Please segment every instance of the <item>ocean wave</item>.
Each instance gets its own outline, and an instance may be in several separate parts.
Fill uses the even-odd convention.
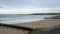
[[[21,18],[19,14],[19,17],[9,18],[11,17],[7,18],[0,18],[0,23],[10,24],[19,23],[31,22],[33,21],[44,20],[45,17],[51,17],[48,15],[33,15],[27,16],[29,15],[25,16],[21,16]]]
[[[4,21],[0,21],[2,23],[9,24],[20,23],[30,22],[35,21],[42,20],[44,19],[23,19],[25,20],[21,19],[23,20],[14,20]]]

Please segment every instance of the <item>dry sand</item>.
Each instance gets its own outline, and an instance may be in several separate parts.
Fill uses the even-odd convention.
[[[28,32],[29,31],[19,30],[12,28],[4,27],[0,27],[0,34],[27,34]]]

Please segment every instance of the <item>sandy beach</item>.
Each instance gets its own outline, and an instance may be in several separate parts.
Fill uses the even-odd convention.
[[[24,34],[28,33],[28,31],[20,30],[19,30],[12,28],[4,27],[0,27],[0,34]]]
[[[60,26],[60,19],[45,19],[47,20],[38,21],[26,23],[15,24],[15,25],[20,26],[31,28],[35,29],[38,28],[42,28],[51,29],[49,30],[57,28],[57,26],[60,27],[59,24]],[[7,27],[0,27],[0,34],[27,34],[29,32],[24,30],[19,30]]]
[[[52,28],[56,26],[60,25],[60,19],[45,19],[47,20],[38,21],[26,23],[17,24],[15,25],[20,26],[27,27],[35,29],[36,28],[42,28],[40,27],[45,28]]]

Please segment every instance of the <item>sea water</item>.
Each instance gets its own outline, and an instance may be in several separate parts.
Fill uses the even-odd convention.
[[[31,22],[40,20],[44,20],[44,18],[52,16],[55,16],[53,15],[30,15],[18,14],[0,14],[0,23],[9,24],[22,23]]]

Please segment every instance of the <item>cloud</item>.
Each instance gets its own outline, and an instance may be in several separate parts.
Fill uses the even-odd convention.
[[[59,2],[58,4],[59,0],[0,0],[0,5],[7,6],[14,8],[14,7],[18,8],[23,7],[28,7],[26,6],[31,7],[31,6],[34,7],[52,7],[50,8],[55,7],[60,7]]]
[[[2,7],[0,7],[0,8],[4,8]]]
[[[60,12],[60,9],[58,10],[56,9],[60,8],[60,6],[59,2],[60,4],[60,0],[0,0],[0,6],[3,6],[1,7],[0,8],[0,13],[3,13],[1,14],[6,13],[18,14],[29,13],[45,13],[48,12],[46,13],[51,12]]]
[[[57,9],[53,8],[54,9],[48,8],[31,8],[33,9],[29,8],[30,9],[25,8],[27,9],[0,9],[0,14],[25,14],[36,13],[60,13],[60,11],[59,12],[60,9],[59,7],[59,10],[57,10],[58,8]]]

